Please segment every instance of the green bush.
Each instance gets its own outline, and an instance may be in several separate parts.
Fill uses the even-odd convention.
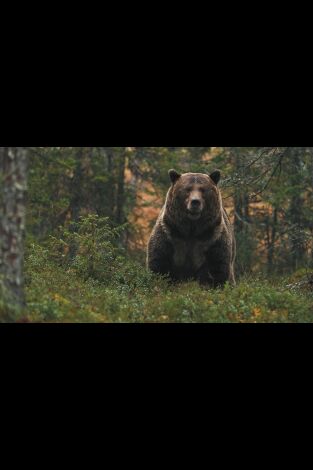
[[[122,249],[118,247],[117,241],[125,226],[113,227],[108,218],[102,218],[94,214],[84,217],[80,217],[79,222],[67,228],[60,228],[60,237],[54,237],[50,236],[48,246],[51,257],[58,265],[67,268],[71,267],[76,272],[85,279],[92,277],[104,281],[109,280],[111,276],[118,258],[122,253]]]
[[[132,268],[126,273],[125,278],[119,273],[110,284],[91,278],[85,280],[74,271],[66,270],[62,267],[47,263],[45,267],[38,272],[33,272],[30,277],[31,281],[27,288],[28,316],[31,321],[58,322],[124,322],[139,323],[143,322],[186,323],[235,323],[300,322],[313,322],[313,296],[305,293],[292,292],[282,284],[273,285],[270,281],[256,280],[244,281],[234,288],[228,285],[223,289],[206,289],[194,283],[171,285],[164,280],[146,275],[143,266],[140,273],[135,275]],[[141,285],[138,281],[142,272],[143,279]]]
[[[139,323],[143,322],[218,323],[313,322],[313,295],[309,292],[289,288],[289,280],[280,278],[270,279],[249,276],[234,287],[228,285],[223,289],[208,289],[193,282],[172,285],[164,278],[147,271],[143,265],[129,258],[119,245],[119,236],[124,228],[113,228],[108,219],[102,219],[95,216],[89,216],[80,220],[74,230],[63,230],[58,237],[52,238],[44,247],[31,243],[27,251],[26,268],[27,317],[29,321],[42,322],[122,322]]]

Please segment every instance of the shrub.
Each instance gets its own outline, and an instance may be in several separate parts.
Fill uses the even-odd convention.
[[[139,322],[220,323],[313,322],[313,295],[306,292],[294,291],[288,287],[289,280],[249,276],[233,288],[229,284],[223,289],[209,289],[192,282],[172,285],[164,278],[147,271],[143,265],[129,258],[125,252],[119,245],[119,236],[124,228],[113,228],[108,219],[92,216],[80,219],[74,230],[62,229],[59,237],[51,238],[44,247],[31,243],[27,251],[26,266],[27,317],[32,321],[47,322]]]
[[[80,217],[79,222],[72,225],[68,228],[61,227],[59,237],[54,237],[50,236],[48,247],[51,259],[59,265],[73,270],[86,280],[90,277],[103,281],[109,281],[112,276],[112,272],[119,258],[123,254],[123,250],[118,246],[118,239],[126,226],[117,227],[113,227],[108,218],[102,218],[94,214],[84,217]]]

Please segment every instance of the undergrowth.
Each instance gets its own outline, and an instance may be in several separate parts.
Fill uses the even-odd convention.
[[[30,322],[73,323],[89,322],[112,323],[267,323],[313,322],[313,298],[312,291],[295,287],[291,279],[279,278],[274,280],[261,277],[249,277],[240,281],[236,287],[227,286],[223,289],[208,289],[191,282],[173,285],[166,279],[148,272],[143,265],[129,258],[119,244],[119,237],[122,229],[111,227],[109,220],[92,215],[81,219],[74,229],[61,229],[58,237],[51,238],[43,245],[32,243],[28,245],[25,268],[27,307],[20,321]],[[4,320],[6,311],[0,300],[0,315]]]

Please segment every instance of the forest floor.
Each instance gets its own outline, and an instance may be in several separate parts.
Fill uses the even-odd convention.
[[[236,287],[227,286],[223,289],[206,289],[192,282],[172,286],[164,279],[147,277],[144,267],[136,267],[135,275],[131,270],[111,282],[104,282],[91,278],[83,278],[73,270],[47,263],[42,263],[38,266],[32,262],[26,270],[27,274],[27,310],[22,321],[30,322],[85,323],[95,322],[106,323],[271,323],[313,323],[313,291],[298,281],[306,276],[302,271],[288,278],[270,279],[259,277],[251,277],[241,280]]]

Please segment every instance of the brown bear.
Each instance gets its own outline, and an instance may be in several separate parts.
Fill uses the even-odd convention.
[[[196,280],[203,284],[216,287],[223,286],[227,281],[235,285],[234,268],[234,263],[236,251],[235,239],[233,229],[222,203],[222,198],[218,185],[221,175],[220,171],[216,170],[209,176],[205,174],[193,173],[180,174],[170,169],[169,174],[172,184],[168,192],[165,203],[151,235],[148,246],[147,261],[148,269],[156,273],[167,275],[174,281]]]

